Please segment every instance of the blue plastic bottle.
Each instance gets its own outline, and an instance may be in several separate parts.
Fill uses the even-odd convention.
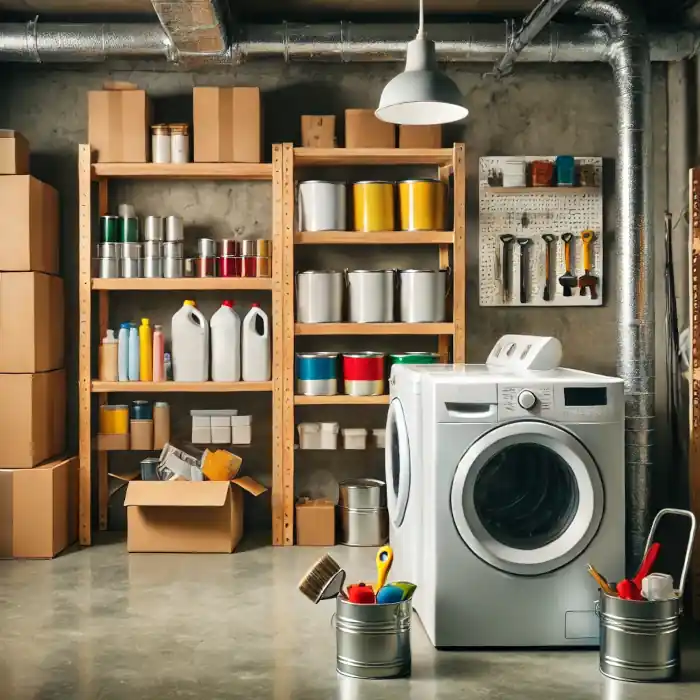
[[[138,329],[135,323],[129,323],[129,330],[128,363],[128,377],[129,381],[139,381],[140,377],[140,353]]]
[[[128,347],[130,323],[121,323],[118,338],[118,381],[128,381]]]

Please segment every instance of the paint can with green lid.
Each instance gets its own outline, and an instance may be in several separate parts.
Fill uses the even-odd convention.
[[[429,352],[408,352],[402,353],[391,354],[389,357],[389,369],[395,364],[434,364],[439,362],[439,356],[437,353]]]

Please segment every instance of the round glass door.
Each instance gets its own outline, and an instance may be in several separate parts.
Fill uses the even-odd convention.
[[[454,521],[460,536],[475,554],[494,567],[513,574],[538,575],[557,569],[573,560],[585,550],[600,525],[604,507],[604,490],[598,469],[588,451],[576,437],[562,428],[536,421],[522,421],[497,427],[480,438],[465,452],[457,468],[451,490],[451,504]]]
[[[404,519],[408,502],[410,487],[410,472],[411,471],[409,441],[405,415],[401,402],[397,399],[393,399],[389,407],[386,426],[385,467],[387,490],[387,502],[389,514],[395,527],[400,527]]]

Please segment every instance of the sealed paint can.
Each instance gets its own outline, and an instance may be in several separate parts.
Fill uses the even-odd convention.
[[[165,218],[165,240],[171,242],[184,241],[184,232],[183,221],[181,217],[174,215],[172,215]]]
[[[121,218],[135,218],[136,216],[135,205],[124,203],[118,205],[118,216]]]
[[[196,259],[196,276],[200,278],[216,277],[216,265],[217,259],[214,257],[200,257]]]
[[[184,269],[185,277],[194,277],[196,274],[196,268],[197,258],[186,258],[184,261]]]
[[[119,260],[116,258],[101,258],[98,259],[98,276],[101,278],[119,278]]]
[[[143,251],[144,257],[149,258],[158,258],[162,257],[163,253],[163,245],[160,241],[146,240],[143,244]]]
[[[439,180],[431,179],[414,179],[400,182],[398,186],[399,192],[400,214],[400,229],[406,231],[444,230],[446,215],[446,185]]]
[[[446,307],[447,270],[401,270],[400,275],[400,320],[405,323],[436,322],[445,321]]]
[[[257,257],[241,257],[241,276],[245,278],[256,277],[257,273]]]
[[[270,240],[262,239],[256,239],[255,244],[256,251],[255,253],[256,257],[270,258],[272,255],[272,243]]]
[[[152,420],[153,417],[152,406],[150,402],[145,400],[136,400],[131,403],[130,418],[132,420]]]
[[[100,243],[97,248],[98,252],[97,255],[101,258],[117,258],[121,257],[121,251],[120,244],[116,243],[108,242],[110,243]]]
[[[345,231],[347,227],[346,204],[346,183],[314,180],[299,182],[298,193],[299,230],[311,232],[328,231]]]
[[[163,253],[165,257],[180,258],[184,258],[184,246],[183,242],[179,241],[168,241],[163,243]]]
[[[215,239],[205,238],[200,238],[198,241],[198,254],[200,258],[212,258],[216,257],[217,253],[217,248]]]
[[[163,258],[159,257],[155,258],[148,257],[143,259],[143,276],[146,278],[159,278],[163,277]]]
[[[144,241],[163,241],[165,236],[165,227],[163,218],[158,216],[146,216],[144,222]]]
[[[141,480],[144,481],[155,481],[159,480],[158,469],[160,462],[160,458],[146,458],[140,462]]]
[[[267,257],[262,257],[258,256],[255,258],[256,264],[256,277],[261,278],[267,278],[271,277],[271,258]]]
[[[219,255],[222,257],[239,257],[241,254],[241,246],[239,241],[234,239],[224,239],[219,242]]]
[[[389,368],[396,364],[433,364],[439,362],[439,356],[437,353],[429,352],[408,352],[404,353],[389,354]]]
[[[355,270],[347,272],[347,279],[349,303],[349,321],[353,323],[371,323],[394,322],[394,297],[395,275],[394,270]]]
[[[241,242],[241,255],[244,257],[255,257],[257,254],[257,240],[245,240]]]
[[[119,240],[119,216],[108,215],[100,217],[100,239],[102,243],[117,243]]]
[[[119,249],[121,253],[121,258],[128,258],[137,259],[142,257],[142,249],[141,244],[137,243],[127,243],[119,245]]]
[[[385,393],[385,353],[367,351],[365,352],[343,354],[343,373],[345,394],[355,396],[377,396]]]
[[[336,323],[342,321],[342,312],[344,277],[342,272],[325,270],[312,270],[297,273],[296,278],[297,319],[298,323]]]
[[[339,484],[338,516],[339,522],[339,543],[351,546],[381,546],[387,542],[389,534],[389,524],[386,503],[386,483],[380,480],[365,478],[344,481]]]
[[[168,278],[180,278],[184,276],[184,260],[180,258],[167,257],[163,259],[163,277]]]
[[[137,243],[139,240],[139,233],[138,218],[120,218],[119,223],[119,240],[123,243]]]
[[[241,257],[223,256],[218,258],[218,277],[241,277]]]
[[[138,258],[122,258],[120,261],[120,277],[125,278],[139,278],[143,276],[142,272],[143,268],[142,263],[142,259]]]
[[[354,183],[353,188],[354,222],[354,230],[365,232],[391,231],[395,230],[394,209],[394,184],[386,181],[366,181]]]
[[[313,353],[296,353],[296,362],[297,393],[301,395],[314,396],[337,395],[338,353],[320,352]]]

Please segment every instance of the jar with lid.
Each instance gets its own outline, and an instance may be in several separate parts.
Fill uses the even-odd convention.
[[[171,163],[171,136],[170,127],[166,124],[156,124],[151,126],[152,136],[152,163]]]
[[[189,162],[189,141],[188,124],[170,124],[170,139],[171,163],[185,163]]]

